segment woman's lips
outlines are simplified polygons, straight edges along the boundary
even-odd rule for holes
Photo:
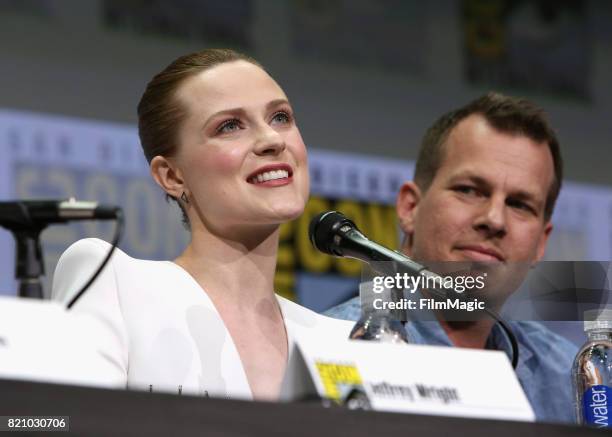
[[[247,177],[247,182],[256,186],[269,187],[274,187],[286,185],[291,183],[293,174],[292,168],[287,164],[270,164],[260,168]]]
[[[292,183],[292,176],[291,176],[279,179],[274,179],[266,181],[260,182],[250,182],[254,185],[260,187],[275,187],[287,185],[291,183]]]

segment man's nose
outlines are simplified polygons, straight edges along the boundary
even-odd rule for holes
[[[282,135],[272,127],[266,124],[267,125],[262,126],[257,129],[257,137],[255,142],[254,151],[257,155],[279,155],[286,147],[284,139]]]
[[[497,237],[500,238],[507,234],[506,210],[505,199],[501,197],[491,196],[483,205],[474,223],[474,228],[479,231],[486,233],[489,238]]]

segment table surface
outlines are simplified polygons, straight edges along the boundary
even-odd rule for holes
[[[498,437],[595,436],[609,433],[598,429],[560,425],[387,413],[347,410],[339,407],[323,408],[317,403],[290,404],[240,401],[131,391],[109,390],[20,381],[0,380],[0,416],[21,415],[70,416],[70,431],[81,435],[162,436],[200,435],[213,436],[296,436],[331,435],[356,437],[385,435],[402,436],[491,436]]]

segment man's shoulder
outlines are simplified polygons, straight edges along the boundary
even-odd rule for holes
[[[539,322],[520,321],[512,323],[512,326],[518,341],[522,348],[527,349],[535,356],[540,357],[546,357],[546,361],[553,362],[557,364],[572,362],[579,348],[578,346],[566,338],[550,329],[550,328]]]
[[[573,393],[571,383],[571,371],[574,359],[579,347],[561,335],[555,332],[542,323],[521,321],[510,322],[519,345],[521,363],[517,369],[517,375],[536,414],[538,421],[553,422],[572,422],[574,413],[573,400]]]
[[[325,311],[323,314],[329,317],[346,320],[357,321],[361,316],[361,306],[359,296],[351,299],[333,307]]]

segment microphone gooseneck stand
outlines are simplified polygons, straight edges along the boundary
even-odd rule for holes
[[[19,289],[18,293],[19,297],[43,299],[43,291],[40,277],[45,273],[40,237],[41,232],[47,227],[47,223],[36,223],[31,220],[27,209],[21,205],[21,213],[25,219],[24,223],[20,225],[14,224],[11,230],[15,240],[16,250],[15,263],[16,261],[15,276],[19,283]]]
[[[41,246],[40,243],[40,234],[44,228],[40,229],[21,231],[13,231],[16,247],[16,265],[15,276],[19,283],[18,296],[22,297],[39,299],[43,299],[43,291],[40,277],[45,273]]]

